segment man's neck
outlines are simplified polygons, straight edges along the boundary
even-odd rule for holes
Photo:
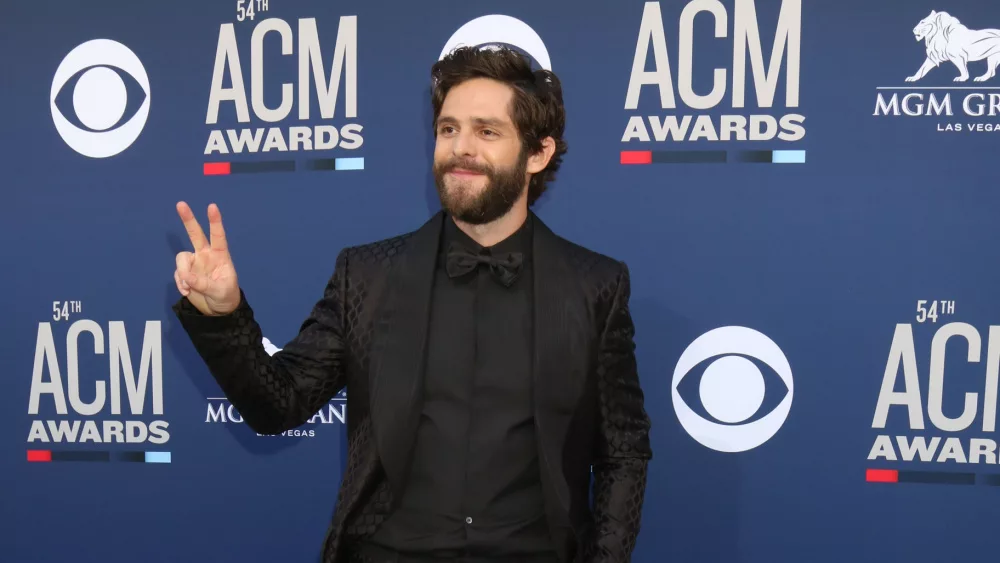
[[[458,227],[476,242],[485,247],[490,247],[504,240],[513,234],[524,224],[528,215],[527,204],[523,201],[518,201],[507,214],[489,223],[481,224],[471,224],[452,218]]]

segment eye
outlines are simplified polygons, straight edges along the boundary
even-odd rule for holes
[[[681,355],[674,372],[672,384],[672,395],[675,412],[682,426],[695,440],[712,449],[727,452],[739,452],[755,448],[768,440],[780,429],[788,415],[793,395],[794,386],[788,361],[776,344],[760,332],[744,327],[729,326],[712,330],[696,339]]]
[[[81,44],[66,55],[55,72],[50,93],[50,107],[54,123],[59,134],[72,149],[88,157],[103,158],[118,154],[132,144],[141,132],[148,116],[150,97],[149,81],[144,68],[134,53],[122,44],[107,39],[98,39]]]

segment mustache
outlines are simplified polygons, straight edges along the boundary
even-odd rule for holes
[[[485,164],[481,164],[471,161],[456,159],[451,159],[439,166],[440,173],[445,173],[459,168],[474,172],[488,175],[493,173],[493,169]]]

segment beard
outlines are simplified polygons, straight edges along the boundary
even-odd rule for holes
[[[444,210],[458,220],[471,224],[485,224],[496,220],[508,213],[526,188],[525,181],[527,154],[522,150],[515,164],[509,167],[499,169],[486,164],[465,161],[453,158],[441,163],[435,163],[433,171],[438,194]],[[457,167],[486,175],[487,185],[477,194],[473,195],[471,187],[464,185],[467,181],[454,178],[449,179],[451,186],[446,185],[446,174]]]

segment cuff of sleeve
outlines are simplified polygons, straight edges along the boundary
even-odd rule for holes
[[[252,318],[253,314],[245,295],[241,287],[240,292],[240,302],[235,310],[225,315],[207,315],[198,310],[186,297],[182,297],[171,307],[183,326],[190,330],[202,330],[217,331],[242,325]]]

